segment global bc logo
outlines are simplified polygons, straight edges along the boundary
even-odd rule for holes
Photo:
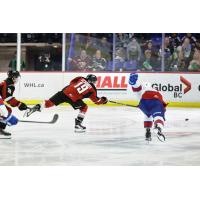
[[[187,79],[182,76],[180,76],[180,81],[181,83],[177,85],[173,85],[169,83],[167,84],[158,84],[156,83],[152,84],[152,87],[159,91],[164,92],[171,92],[173,93],[173,97],[176,98],[182,98],[182,96],[190,91],[192,86],[191,85],[191,84]]]

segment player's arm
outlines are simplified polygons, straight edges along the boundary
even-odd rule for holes
[[[131,85],[133,93],[134,92],[140,92],[142,89],[142,85],[139,83],[138,78],[138,74],[136,73],[131,73],[129,79],[129,84]]]
[[[98,105],[102,104],[106,104],[108,101],[109,100],[105,97],[99,97],[101,98],[97,97],[97,92],[95,91],[89,96],[91,97],[89,97],[91,101],[92,101],[96,104]]]
[[[18,107],[18,109],[22,111],[27,109],[27,105],[24,103],[18,100],[14,97],[12,96],[10,96],[5,99],[5,100],[10,106],[14,107]]]
[[[27,105],[24,103],[18,100],[14,97],[13,98],[13,94],[15,89],[14,87],[8,87],[7,90],[7,98],[3,100],[6,102],[11,106],[14,107],[18,107],[18,109],[22,111],[27,109]]]

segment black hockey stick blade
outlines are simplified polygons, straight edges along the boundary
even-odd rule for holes
[[[112,103],[124,106],[133,107],[137,107],[139,106],[129,105],[131,104],[126,104],[114,101],[111,101],[109,100],[110,103]]]
[[[19,122],[31,123],[35,123],[46,124],[52,124],[56,123],[59,117],[59,116],[60,115],[56,114],[52,117],[54,118],[50,121],[33,121],[23,120],[19,120]]]
[[[11,137],[0,137],[0,139],[11,139]]]

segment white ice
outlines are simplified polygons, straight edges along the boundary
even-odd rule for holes
[[[199,109],[168,108],[166,115],[166,126],[164,130],[166,136],[166,140],[163,144],[154,135],[153,140],[149,145],[144,139],[143,115],[138,108],[114,107],[101,106],[97,107],[90,107],[84,122],[87,128],[87,133],[74,133],[74,119],[78,113],[70,107],[61,107],[50,108],[45,110],[40,113],[34,113],[32,117],[26,119],[29,120],[40,120],[47,121],[51,119],[54,113],[59,113],[59,118],[56,124],[34,124],[20,123],[14,127],[8,127],[6,130],[12,132],[12,139],[0,139],[0,165],[13,166],[31,166],[43,166],[57,166],[61,165],[68,166],[76,165],[81,166],[89,165],[112,166],[117,165],[121,166],[132,165],[130,166],[143,165],[200,165],[200,114]],[[21,119],[23,119],[23,113],[14,108],[13,112]],[[190,120],[185,121],[186,117]]]

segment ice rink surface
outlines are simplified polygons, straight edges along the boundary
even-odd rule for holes
[[[12,139],[8,140],[4,139],[0,139],[0,166],[61,166],[59,165],[67,166],[97,166],[147,166],[168,165],[172,166],[193,165],[200,165],[200,109],[168,108],[166,115],[166,125],[164,132],[166,135],[166,140],[163,144],[154,135],[153,140],[149,145],[144,139],[143,115],[138,108],[114,107],[101,106],[97,107],[89,107],[87,115],[84,122],[87,128],[87,133],[74,133],[74,120],[78,112],[69,107],[59,107],[46,109],[40,113],[35,113],[26,120],[41,120],[46,121],[51,120],[53,114],[58,113],[59,118],[56,124],[40,124],[20,123],[14,127],[8,127],[6,130],[12,132]],[[23,119],[23,113],[16,110],[12,111],[21,119]],[[190,120],[185,121],[186,117]]]

